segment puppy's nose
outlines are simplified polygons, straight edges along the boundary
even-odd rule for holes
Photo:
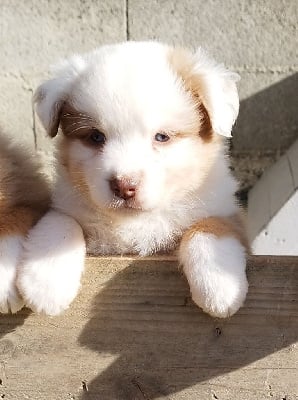
[[[137,183],[131,179],[123,177],[124,178],[113,178],[109,180],[110,187],[112,191],[115,195],[116,196],[125,200],[131,199],[135,197],[137,185]]]

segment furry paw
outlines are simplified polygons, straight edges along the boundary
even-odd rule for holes
[[[25,300],[26,305],[35,312],[42,313],[53,316],[59,314],[68,308],[70,304],[75,297],[79,289],[80,281],[80,277],[77,277],[74,283],[74,277],[70,277],[70,283],[67,276],[63,276],[58,271],[59,267],[63,268],[63,263],[58,262],[54,265],[45,261],[39,263],[38,268],[36,264],[32,263],[28,260],[31,263],[22,265],[26,271],[19,275],[18,286]],[[71,261],[64,260],[66,263]],[[31,267],[29,272],[29,266]]]
[[[27,240],[24,245],[24,255],[18,273],[17,285],[25,300],[27,306],[34,311],[51,315],[56,315],[67,309],[79,290],[81,274],[84,266],[85,247],[85,243],[81,227],[72,218],[54,211],[50,211],[43,217],[31,231]]]
[[[13,283],[6,285],[5,284],[6,288],[1,282],[0,293],[0,313],[15,313],[21,309],[25,305],[23,300],[20,295],[16,287],[14,281]],[[1,272],[0,273],[2,276]]]
[[[17,266],[21,251],[22,247],[22,237],[18,236],[12,236],[10,237],[1,238],[0,243],[0,278],[1,276],[0,285],[0,313],[14,313],[21,309],[24,305],[24,302],[21,297],[16,287],[15,283]]]
[[[212,235],[202,234],[196,234],[190,241],[184,244],[180,251],[181,260],[185,274],[189,283],[193,301],[206,312],[215,317],[224,318],[233,315],[242,305],[246,297],[248,286],[245,270],[246,266],[246,253],[244,248],[237,239],[230,237],[226,237],[218,238]]]

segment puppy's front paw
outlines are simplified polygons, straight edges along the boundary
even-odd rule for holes
[[[18,272],[17,285],[27,305],[34,311],[44,313],[50,315],[57,315],[67,308],[78,292],[80,284],[80,278],[84,267],[85,247],[85,243],[83,233],[81,227],[72,218],[54,211],[50,211],[44,216],[30,232],[27,240],[24,244],[24,255]]]
[[[17,289],[15,284],[17,265],[20,256],[21,248],[22,237],[18,236],[13,236],[9,237],[0,239],[0,313],[14,313],[21,309],[24,305],[24,302],[19,293]]]
[[[13,280],[12,281],[4,275],[2,270],[0,266],[0,273],[2,281],[0,284],[0,313],[15,313],[21,309],[24,305],[24,302],[19,293]]]
[[[224,318],[233,315],[242,305],[246,297],[248,286],[245,270],[246,266],[246,253],[244,248],[236,238],[230,237],[224,237],[218,238],[212,235],[202,234],[196,234],[191,240],[183,245],[180,250],[181,260],[185,274],[189,283],[193,301],[206,312],[215,317]]]
[[[51,315],[57,315],[66,310],[76,295],[80,284],[80,276],[75,277],[68,274],[63,273],[63,269],[64,265],[54,258],[51,260],[44,259],[37,263],[33,262],[29,259],[21,266],[22,270],[19,274],[17,284],[25,300],[27,306],[36,312]],[[66,260],[65,258],[65,263],[71,263],[72,259]]]

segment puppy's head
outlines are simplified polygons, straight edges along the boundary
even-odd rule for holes
[[[128,209],[150,210],[158,208],[165,208],[199,190],[221,148],[220,136],[230,136],[232,127],[238,113],[239,102],[235,82],[239,76],[212,62],[200,49],[195,54],[156,43],[127,42],[122,44],[102,47],[84,56],[77,56],[62,64],[55,78],[46,82],[39,87],[35,95],[38,115],[50,136],[55,136],[60,125],[63,134],[60,146],[60,158],[74,184],[99,207],[121,210]]]

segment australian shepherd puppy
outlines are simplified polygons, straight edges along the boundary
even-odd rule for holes
[[[26,235],[29,230],[45,212],[49,204],[49,192],[47,181],[42,173],[40,165],[36,157],[32,155],[32,152],[24,147],[13,145],[6,137],[1,134],[0,137],[0,313],[15,312],[22,308],[24,303],[16,286],[17,267],[21,257],[22,247],[23,242]]]
[[[238,112],[239,102],[236,86],[238,75],[215,63],[201,49],[194,53],[153,42],[130,42],[101,47],[85,55],[77,55],[59,65],[54,78],[42,83],[35,95],[38,115],[49,135],[53,138],[59,132],[57,148],[57,181],[52,200],[52,208],[29,233],[18,275],[18,287],[28,306],[39,312],[55,315],[67,308],[78,292],[86,252],[99,255],[116,254],[135,254],[143,256],[177,249],[181,265],[189,283],[193,301],[206,312],[217,317],[227,317],[236,312],[242,304],[247,293],[246,264],[247,241],[234,195],[237,185],[230,173],[225,152],[225,137],[229,137]]]

